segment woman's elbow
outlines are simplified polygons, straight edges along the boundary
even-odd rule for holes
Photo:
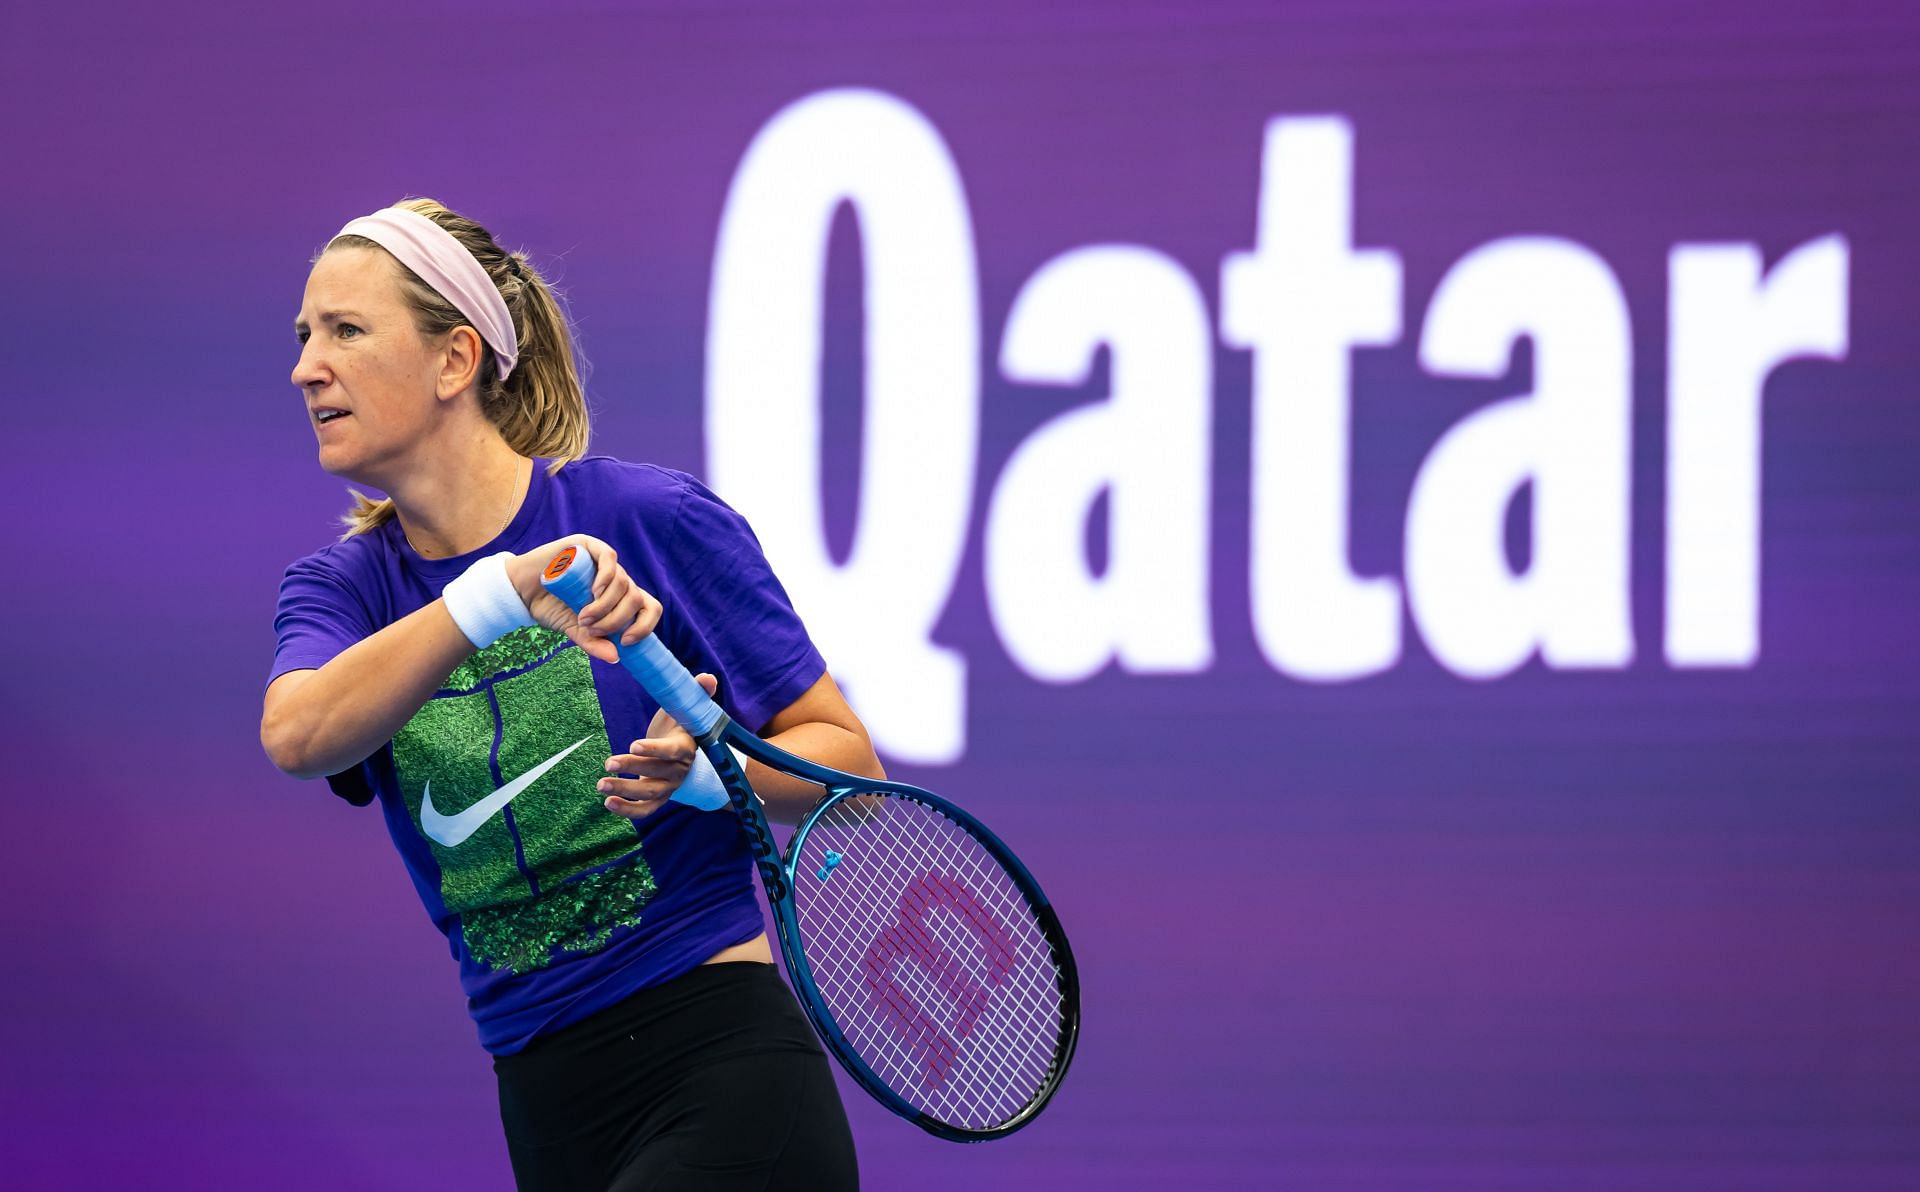
[[[272,733],[263,725],[261,736],[261,744],[268,758],[276,768],[290,777],[303,780],[316,776],[310,772],[303,756],[297,748]]]
[[[260,741],[265,753],[277,768],[292,777],[306,779],[324,776],[328,771],[316,764],[312,730],[313,719],[310,713],[298,707],[296,696],[312,675],[312,671],[290,671],[278,677],[269,685],[264,695],[260,728]]]
[[[308,742],[304,738],[284,716],[277,716],[271,708],[263,712],[260,730],[261,745],[270,761],[284,773],[294,778],[305,780],[323,776],[325,771],[314,766]]]

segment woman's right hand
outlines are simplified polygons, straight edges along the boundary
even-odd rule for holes
[[[612,639],[629,646],[652,632],[660,619],[663,608],[657,599],[633,582],[618,562],[612,546],[592,536],[575,533],[516,556],[508,562],[508,574],[531,616],[543,626],[565,634],[592,657],[615,664],[619,656]],[[570,545],[586,550],[594,564],[593,598],[578,615],[541,583],[541,575],[552,558]]]

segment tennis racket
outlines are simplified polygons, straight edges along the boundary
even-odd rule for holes
[[[1068,941],[1044,893],[1018,858],[976,818],[938,796],[916,787],[844,773],[789,754],[730,720],[655,635],[617,647],[622,664],[695,739],[717,773],[745,835],[774,915],[791,985],[824,1044],[851,1076],[886,1107],[940,1138],[972,1142],[1003,1137],[1033,1121],[1059,1087],[1075,1050],[1079,1021],[1079,981]],[[826,792],[799,824],[782,856],[735,752],[823,787]],[[543,585],[577,612],[590,601],[595,566],[587,552],[568,546],[543,571]]]

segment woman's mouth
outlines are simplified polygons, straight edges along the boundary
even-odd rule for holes
[[[314,410],[314,417],[317,424],[324,425],[332,421],[349,416],[349,412],[338,408],[322,407]]]

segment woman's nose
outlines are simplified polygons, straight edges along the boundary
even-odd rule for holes
[[[313,385],[322,383],[326,377],[313,339],[309,339],[302,347],[301,353],[291,374],[292,383],[303,390]]]

